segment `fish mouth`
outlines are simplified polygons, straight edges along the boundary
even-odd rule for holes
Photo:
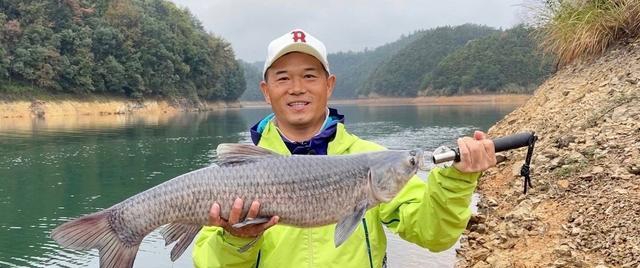
[[[417,170],[424,171],[429,171],[430,169],[430,167],[426,164],[428,163],[428,159],[430,159],[430,155],[424,151],[422,150],[418,150],[419,152],[417,157],[418,163],[416,166],[417,166]]]

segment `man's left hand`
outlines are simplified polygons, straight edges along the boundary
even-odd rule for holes
[[[494,143],[488,137],[484,132],[478,131],[474,131],[474,138],[468,137],[464,137],[457,140],[460,156],[460,161],[453,164],[453,165],[459,172],[466,173],[481,172],[496,165],[497,161],[496,160]]]

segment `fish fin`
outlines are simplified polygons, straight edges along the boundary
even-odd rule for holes
[[[132,267],[141,241],[131,244],[122,241],[118,235],[111,227],[109,223],[110,209],[87,215],[63,224],[53,230],[50,237],[63,247],[79,250],[83,250],[97,248],[99,251],[101,268],[121,268]]]
[[[202,225],[184,224],[176,223],[172,223],[161,232],[165,241],[165,245],[169,245],[174,242],[178,241],[173,247],[171,251],[171,261],[177,260],[185,251],[202,228]]]
[[[252,247],[257,243],[261,236],[258,236],[248,243],[238,249],[239,254],[240,253],[243,253],[250,249]]]
[[[224,143],[218,145],[217,150],[218,161],[217,161],[220,166],[240,164],[243,164],[260,161],[270,157],[282,157],[282,155],[276,153],[270,150],[262,148],[258,146],[247,144]]]
[[[368,181],[369,187],[374,198],[379,201],[385,203],[391,201],[392,198],[383,195],[376,185],[375,182],[375,178],[373,177],[383,176],[383,174],[378,174],[379,172],[374,171],[371,169],[369,169],[368,177]]]
[[[189,246],[193,240],[203,227],[199,225],[188,225],[188,228],[185,228],[185,232],[181,235],[176,244],[171,250],[171,261],[176,261]]]
[[[366,212],[367,208],[367,203],[364,201],[357,205],[352,213],[344,217],[337,223],[334,234],[334,243],[336,248],[346,241],[349,236],[354,232],[361,220],[364,216]]]
[[[132,246],[127,246],[118,239],[120,238],[115,238],[111,243],[106,245],[101,249],[99,250],[100,268],[129,268],[133,267],[134,261],[140,244]]]
[[[165,241],[165,246],[167,246],[173,243],[182,237],[185,233],[189,232],[192,228],[193,227],[198,227],[200,226],[190,224],[176,223],[171,223],[167,225],[166,225],[160,232]]]
[[[268,222],[270,219],[271,218],[266,218],[262,217],[264,218],[245,219],[244,221],[232,225],[233,228],[241,228],[245,226],[252,225],[260,224]]]

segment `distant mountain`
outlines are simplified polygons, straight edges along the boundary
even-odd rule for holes
[[[384,62],[388,60],[409,44],[420,38],[424,33],[424,31],[417,31],[407,36],[403,36],[396,41],[383,45],[372,50],[365,49],[365,51],[359,52],[344,52],[329,54],[328,59],[331,65],[331,70],[337,77],[336,87],[333,94],[333,98],[338,99],[346,99],[358,97],[358,92],[363,90],[362,88],[375,69]]]
[[[513,28],[495,33],[469,42],[463,47],[446,56],[422,82],[420,89],[427,89],[423,94],[432,95],[447,95],[471,93],[494,93],[499,92],[522,93],[531,93],[553,70],[552,59],[543,56],[536,48],[536,44],[531,37],[532,29],[519,25]]]
[[[455,27],[440,27],[426,31],[417,39],[412,42],[396,53],[382,64],[377,67],[360,89],[358,94],[363,95],[406,96],[414,96],[418,95],[419,87],[424,77],[432,71],[442,59],[459,48],[464,46],[469,41],[497,32],[494,28],[483,26],[470,24],[466,24]]]
[[[264,62],[258,62],[250,63],[240,60],[241,66],[244,72],[244,77],[246,85],[246,89],[240,99],[244,101],[255,101],[264,100],[263,95],[259,87],[259,84],[262,79],[262,71]]]

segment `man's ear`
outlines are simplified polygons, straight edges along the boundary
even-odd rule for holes
[[[267,104],[271,104],[270,97],[268,93],[269,92],[268,87],[268,86],[267,82],[263,80],[263,81],[260,82],[260,88],[262,92],[264,98],[267,103]]]
[[[335,85],[336,78],[335,75],[331,74],[327,79],[327,84],[328,88],[327,96],[328,100],[331,96],[334,89]]]

